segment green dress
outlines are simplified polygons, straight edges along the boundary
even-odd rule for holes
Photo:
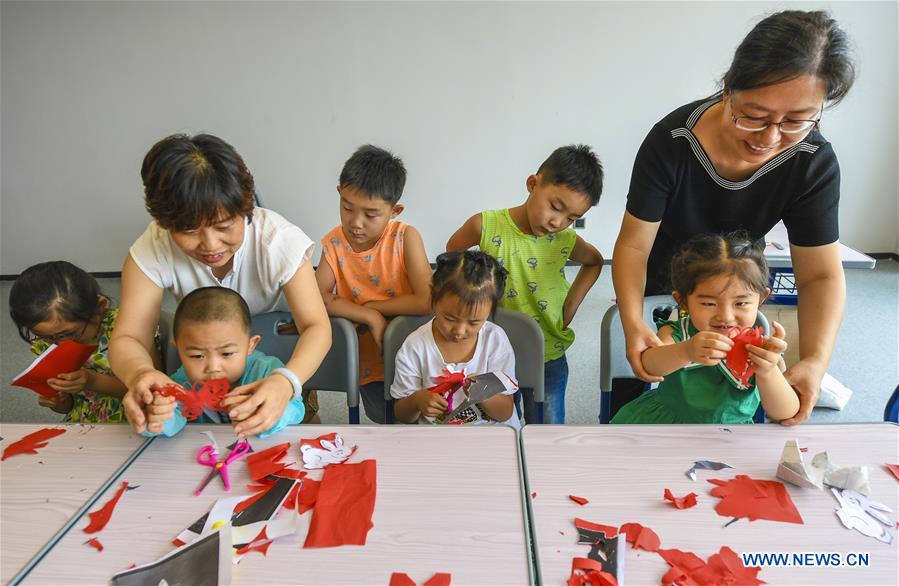
[[[666,376],[657,389],[648,391],[622,407],[612,419],[610,423],[665,424],[738,424],[751,423],[760,401],[754,377],[750,381],[750,388],[740,388],[723,364],[708,366],[692,364]],[[673,337],[676,342],[686,341],[698,331],[687,316],[677,321],[665,321],[658,323],[659,327],[670,325],[673,329]]]

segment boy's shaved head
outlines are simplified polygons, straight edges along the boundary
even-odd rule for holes
[[[216,321],[239,321],[249,335],[251,328],[251,317],[249,308],[246,302],[236,291],[223,287],[203,287],[193,291],[183,298],[179,304],[175,313],[173,327],[173,336],[177,340],[180,327],[184,321],[203,323],[208,323]]]

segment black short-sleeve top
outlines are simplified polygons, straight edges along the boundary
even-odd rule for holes
[[[802,140],[776,156],[743,181],[732,181],[719,176],[693,131],[695,124],[706,110],[720,101],[720,96],[682,106],[654,125],[640,147],[633,168],[626,208],[631,215],[648,222],[661,222],[648,262],[646,295],[669,293],[669,265],[672,254],[693,235],[709,232],[724,233],[739,229],[747,230],[752,237],[761,239],[781,218],[786,225],[791,243],[801,246],[827,245],[838,239],[838,210],[840,187],[840,171],[838,161],[830,143],[815,129]]]

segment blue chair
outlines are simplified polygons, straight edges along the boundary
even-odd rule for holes
[[[625,339],[618,306],[614,303],[605,313],[601,322],[600,333],[600,404],[599,423],[607,424],[615,414],[611,412],[612,398],[612,379],[636,379],[626,356]],[[669,308],[674,309],[677,305],[673,297],[665,295],[645,297],[643,317],[644,321],[654,325],[654,313]],[[760,310],[755,324],[763,328],[765,335],[770,335],[770,324]],[[765,423],[765,413],[760,404],[753,420],[758,423]],[[646,389],[650,388],[648,383]]]
[[[884,421],[887,422],[899,423],[899,385],[897,385],[888,401],[887,401],[884,412]]]

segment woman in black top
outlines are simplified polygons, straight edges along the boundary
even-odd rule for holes
[[[816,401],[843,314],[846,287],[837,244],[840,169],[832,147],[817,129],[825,107],[839,102],[848,92],[856,76],[845,34],[825,12],[786,11],[769,16],[756,25],[738,47],[718,95],[682,106],[656,124],[644,141],[635,160],[625,213],[614,250],[613,279],[626,337],[628,357],[636,375],[647,381],[662,380],[644,371],[639,356],[646,348],[661,344],[654,331],[642,319],[643,295],[668,294],[668,263],[674,251],[693,235],[709,232],[727,232],[741,228],[760,240],[781,219],[788,230],[799,301],[800,359],[785,375],[800,395],[801,408],[797,416],[782,423],[793,424],[807,420]]]

